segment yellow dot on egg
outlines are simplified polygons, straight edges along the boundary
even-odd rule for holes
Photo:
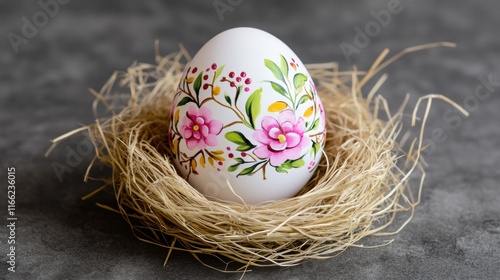
[[[219,93],[220,95],[220,87],[219,86],[215,86],[213,89],[213,93],[216,97]]]
[[[201,128],[197,125],[194,125],[193,128],[194,131],[197,131]]]

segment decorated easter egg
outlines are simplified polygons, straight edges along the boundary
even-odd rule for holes
[[[174,163],[178,172],[196,189],[209,198],[254,204],[279,200],[295,196],[311,177],[321,158],[326,133],[324,111],[313,81],[304,65],[292,50],[281,41],[269,33],[253,28],[239,27],[222,32],[206,43],[186,66],[172,104],[169,137]]]

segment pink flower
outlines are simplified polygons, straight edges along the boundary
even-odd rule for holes
[[[207,146],[216,146],[218,143],[216,136],[221,132],[223,126],[222,122],[212,119],[212,112],[206,107],[197,108],[196,106],[192,105],[188,110],[182,121],[182,126],[180,130],[182,136],[186,141],[187,148],[191,150],[196,149],[203,149]]]
[[[287,160],[290,159],[298,159],[301,155],[301,149],[309,145],[310,141],[308,137],[304,135],[306,128],[304,120],[301,116],[297,121],[295,114],[290,109],[279,112],[278,119],[268,116],[264,117],[261,124],[262,128],[257,130],[253,133],[253,138],[262,144],[254,150],[254,154],[260,158],[270,158],[271,165],[275,166],[279,166]]]

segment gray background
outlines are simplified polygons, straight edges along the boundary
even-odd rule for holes
[[[441,102],[434,102],[426,134],[428,167],[421,203],[416,210],[413,220],[397,235],[381,238],[365,238],[359,244],[374,245],[393,238],[394,242],[388,246],[373,249],[351,248],[334,259],[309,262],[293,268],[257,268],[245,275],[245,279],[468,279],[492,279],[498,277],[500,261],[500,121],[500,66],[499,1],[401,1],[402,12],[392,15],[391,19],[349,63],[340,49],[340,42],[353,43],[356,25],[362,29],[375,17],[370,13],[387,9],[388,1],[281,1],[232,1],[236,6],[219,17],[211,1],[73,1],[59,6],[59,11],[15,52],[8,38],[9,31],[22,36],[23,16],[33,23],[33,16],[44,10],[34,1],[1,1],[0,6],[0,129],[1,181],[0,202],[1,224],[6,224],[6,168],[13,165],[16,169],[17,260],[15,273],[7,273],[7,232],[5,226],[0,226],[0,273],[10,279],[236,279],[240,274],[225,274],[207,268],[185,253],[175,251],[166,267],[162,266],[167,250],[135,240],[128,226],[120,216],[95,206],[96,201],[113,206],[114,200],[109,191],[87,201],[79,199],[100,185],[99,181],[81,182],[91,155],[83,156],[80,163],[68,162],[65,157],[84,143],[84,138],[78,137],[64,143],[47,158],[42,155],[50,145],[49,139],[93,121],[91,106],[93,98],[87,88],[99,89],[115,70],[125,70],[133,61],[154,62],[154,40],[159,38],[162,54],[178,51],[177,44],[182,42],[193,55],[211,37],[230,27],[251,26],[263,29],[280,38],[294,50],[305,63],[338,61],[344,70],[355,64],[365,70],[386,46],[394,53],[406,47],[436,41],[452,41],[459,45],[454,49],[432,49],[407,56],[388,68],[389,80],[380,91],[395,109],[407,92],[412,93],[411,108],[419,96],[433,92],[444,94],[470,110],[470,118],[464,118]],[[481,83],[478,76],[490,77],[496,82],[488,96],[475,97],[475,90]],[[57,161],[72,170],[63,174],[60,181],[52,166]],[[96,168],[91,175],[98,178],[110,173],[104,168]],[[444,138],[433,138],[433,129],[442,133]],[[403,214],[395,222],[400,224],[406,218]],[[221,264],[208,257],[207,263]]]

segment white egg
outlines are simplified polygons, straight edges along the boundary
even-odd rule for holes
[[[228,30],[215,36],[202,47],[186,67],[173,101],[169,139],[174,156],[174,163],[179,173],[186,178],[191,185],[206,196],[215,199],[257,204],[292,197],[309,181],[321,158],[326,131],[324,111],[313,81],[304,65],[290,48],[271,34],[257,29],[242,27]]]

